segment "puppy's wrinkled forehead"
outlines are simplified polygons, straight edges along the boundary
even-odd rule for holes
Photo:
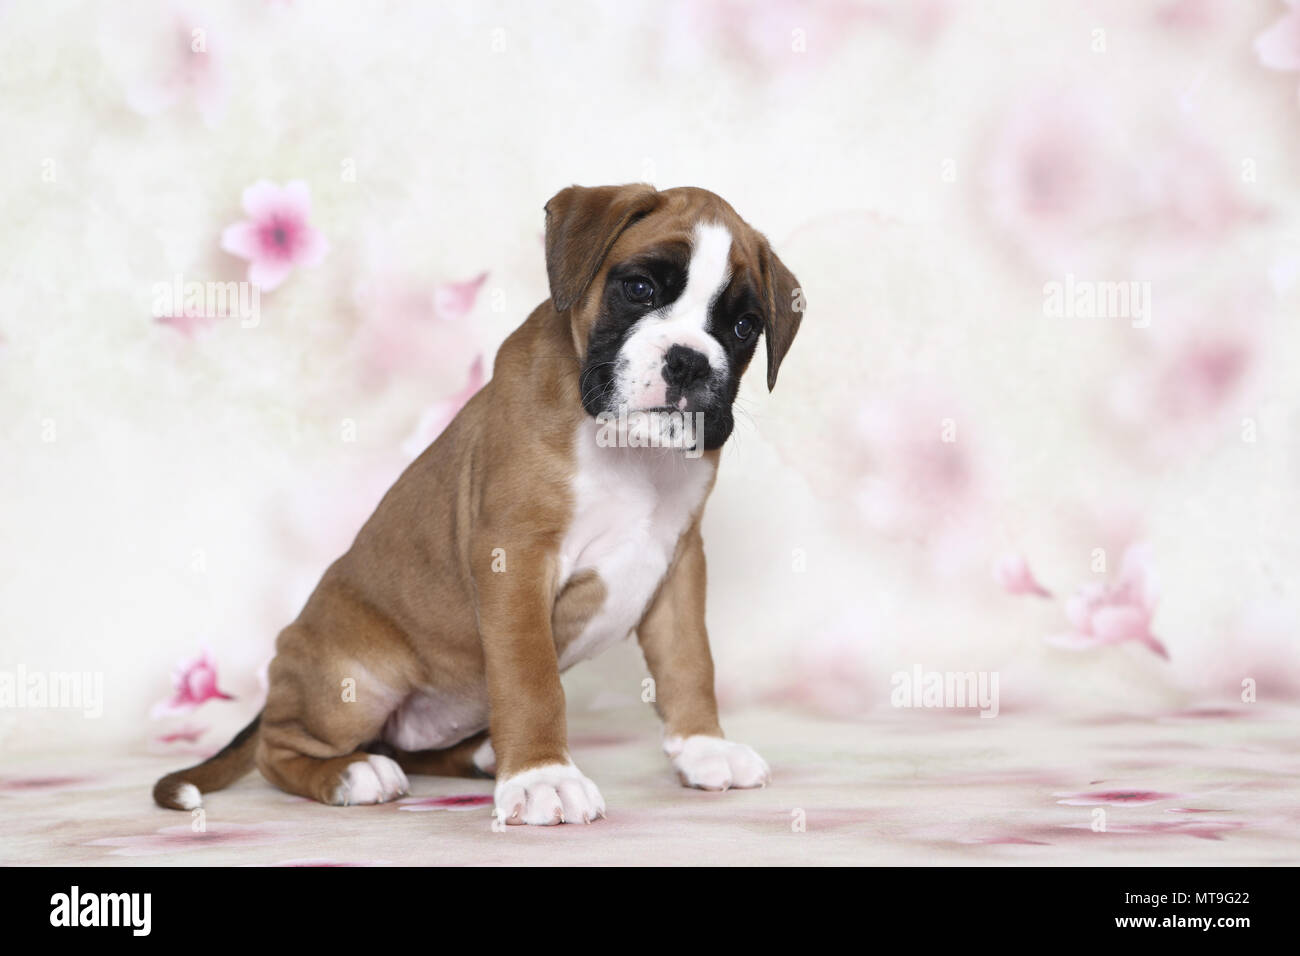
[[[644,273],[655,278],[663,297],[661,305],[675,305],[674,312],[705,314],[725,292],[747,292],[757,299],[759,291],[759,248],[752,229],[721,199],[700,189],[683,189],[660,192],[660,206],[630,224],[613,245],[593,286],[596,290],[610,274]],[[581,316],[588,330],[597,317],[599,296],[592,296]]]

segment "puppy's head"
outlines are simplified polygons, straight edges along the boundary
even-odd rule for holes
[[[568,314],[581,369],[580,388],[583,406],[590,415],[669,412],[702,415],[704,448],[719,448],[730,435],[734,423],[732,405],[761,335],[766,339],[769,390],[799,327],[804,301],[796,279],[774,254],[765,238],[745,223],[725,201],[707,190],[683,187],[659,192],[647,185],[563,189],[546,204],[546,260],[552,299],[557,311]]]

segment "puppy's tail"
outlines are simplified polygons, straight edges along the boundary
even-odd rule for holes
[[[226,787],[254,768],[258,729],[262,716],[260,712],[229,744],[214,756],[195,766],[169,774],[158,780],[153,789],[153,799],[161,807],[180,810],[190,810],[201,806],[201,794]]]

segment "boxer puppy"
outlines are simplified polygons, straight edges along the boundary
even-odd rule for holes
[[[255,767],[283,790],[334,805],[379,803],[407,794],[407,774],[495,775],[495,814],[510,824],[586,823],[605,815],[605,804],[597,786],[577,769],[567,747],[562,671],[636,632],[656,688],[666,753],[684,785],[713,790],[764,786],[770,770],[753,748],[726,740],[719,724],[705,617],[705,559],[699,525],[723,446],[733,428],[732,403],[761,336],[765,339],[769,390],[800,325],[803,299],[798,283],[764,239],[719,197],[703,189],[626,186],[563,189],[547,203],[545,249],[551,296],[502,344],[491,379],[391,487],[346,554],[329,567],[297,619],[279,634],[264,709],[227,747],[206,762],[159,779],[153,797],[163,807],[186,810]]]

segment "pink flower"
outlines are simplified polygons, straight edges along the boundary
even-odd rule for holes
[[[1066,613],[1072,626],[1070,633],[1048,637],[1047,641],[1057,646],[1078,650],[1082,650],[1129,641],[1142,643],[1162,658],[1170,658],[1166,648],[1151,632],[1150,625],[1155,603],[1155,588],[1149,565],[1149,555],[1145,546],[1135,545],[1125,553],[1118,578],[1112,582],[1088,584],[1066,602]]]
[[[127,103],[135,111],[146,116],[154,116],[168,109],[185,97],[192,97],[204,120],[209,126],[214,126],[223,114],[228,96],[228,86],[217,48],[210,32],[199,20],[181,11],[172,13],[172,22],[161,37],[165,45],[151,61],[154,73],[132,85],[127,92]]]
[[[261,180],[243,190],[242,205],[249,218],[226,227],[222,234],[220,245],[223,250],[250,261],[248,280],[264,291],[272,291],[284,281],[295,266],[314,266],[320,263],[328,251],[328,242],[320,232],[309,225],[311,206],[309,187],[300,180],[290,181],[283,189],[266,180]]]
[[[431,444],[451,422],[456,415],[482,386],[484,382],[483,358],[478,356],[471,367],[466,385],[453,395],[434,404],[425,409],[415,429],[403,443],[402,450],[413,458]]]
[[[181,663],[173,673],[174,693],[170,700],[159,701],[151,710],[150,716],[154,718],[191,711],[210,699],[234,700],[234,698],[218,689],[216,669],[208,650],[204,649],[199,656],[191,661]]]
[[[1008,553],[999,560],[994,570],[995,580],[1011,595],[1032,595],[1047,598],[1052,596],[1050,592],[1037,582],[1029,568],[1025,558],[1020,553]]]
[[[1255,39],[1254,47],[1261,64],[1267,68],[1280,71],[1300,71],[1300,4],[1295,0],[1287,0],[1288,12]]]

